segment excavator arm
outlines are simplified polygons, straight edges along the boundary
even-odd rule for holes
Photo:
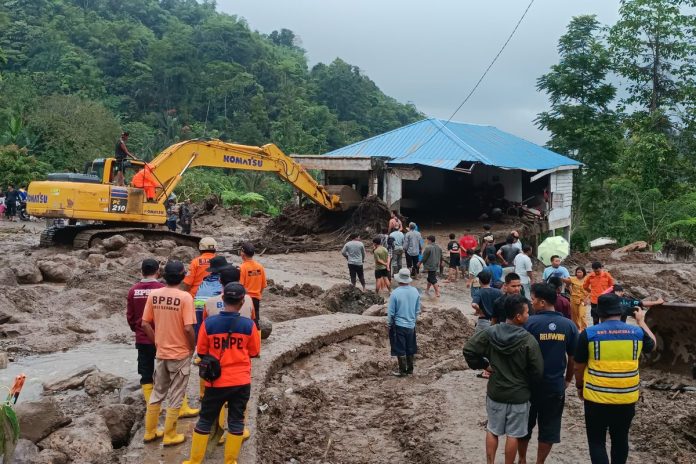
[[[342,209],[339,197],[330,193],[321,185],[298,163],[286,155],[275,144],[269,144],[259,147],[226,143],[219,140],[190,140],[173,145],[164,150],[148,165],[161,188],[157,198],[157,203],[164,203],[173,191],[185,172],[192,167],[209,167],[267,172],[272,172],[293,186],[319,205],[329,210]]]

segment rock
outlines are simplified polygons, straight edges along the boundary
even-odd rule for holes
[[[138,243],[129,243],[126,247],[121,250],[121,255],[127,257],[131,257],[135,256],[139,254],[149,253],[148,250]]]
[[[615,249],[617,242],[617,240],[607,237],[602,237],[593,240],[589,242],[590,249],[594,250],[605,249]]]
[[[42,273],[36,264],[31,261],[21,261],[12,265],[11,268],[16,277],[17,282],[21,284],[33,284],[40,283],[43,279]]]
[[[38,462],[39,454],[39,450],[37,446],[31,441],[26,439],[20,438],[17,443],[15,448],[14,455],[12,461],[13,464],[34,464]]]
[[[259,322],[259,326],[261,333],[261,337],[262,339],[266,339],[271,335],[272,331],[272,323],[270,320],[263,317],[260,317]]]
[[[119,448],[125,446],[129,443],[131,430],[136,421],[139,420],[142,414],[142,409],[124,404],[113,404],[100,409],[99,414],[103,417],[111,435],[111,441],[114,448]]]
[[[141,386],[138,380],[131,380],[124,384],[121,388],[119,392],[119,403],[130,405],[136,405],[144,407],[145,406],[144,399]]]
[[[158,242],[158,247],[165,248],[166,248],[171,251],[172,250],[177,247],[176,241],[165,239]]]
[[[173,249],[169,255],[170,259],[181,261],[183,263],[187,263],[197,256],[198,256],[199,252],[192,247],[184,246],[178,246]]]
[[[4,351],[0,351],[0,369],[6,369],[8,365],[9,362],[8,353]]]
[[[68,281],[73,275],[72,269],[67,265],[50,261],[43,261],[39,264],[39,268],[44,280],[50,282],[54,282],[63,283]]]
[[[70,461],[67,455],[59,451],[51,449],[44,449],[39,453],[37,461],[34,462],[34,464],[66,464]]]
[[[362,315],[367,316],[386,316],[387,312],[387,306],[384,304],[376,304],[378,305],[373,305],[368,308],[364,311],[363,311]]]
[[[91,413],[77,419],[69,426],[61,429],[53,433],[39,443],[40,447],[56,450],[67,455],[74,462],[104,463],[110,461],[109,456],[113,449],[110,432],[103,417],[95,413]]]
[[[97,370],[97,371],[89,374],[84,382],[84,386],[85,392],[91,396],[95,396],[102,393],[111,392],[120,389],[125,381],[124,378],[111,374]]]
[[[161,247],[157,247],[152,250],[152,251],[155,255],[159,256],[168,257],[170,254],[170,249],[168,248]]]
[[[98,254],[91,254],[87,257],[87,261],[94,266],[98,266],[103,263],[106,262],[106,258],[104,255]]]
[[[122,256],[120,252],[116,251],[110,251],[104,254],[105,257],[111,259],[119,258]]]
[[[77,321],[74,321],[66,323],[65,328],[73,332],[81,334],[91,334],[96,332],[96,330],[84,327],[79,323]]]
[[[644,251],[648,249],[648,243],[644,241],[637,241],[623,247],[619,248],[614,251],[616,253],[624,253],[640,251]]]
[[[43,383],[43,390],[49,392],[56,392],[80,388],[83,386],[88,376],[93,373],[99,370],[94,366],[90,367],[75,373],[64,379],[47,384]]]
[[[119,250],[124,247],[128,244],[128,240],[124,236],[120,235],[114,235],[103,240],[102,245],[106,251],[112,251]]]
[[[57,402],[51,398],[43,398],[37,401],[27,402],[21,401],[14,407],[19,421],[20,429],[20,437],[36,443],[43,439],[56,430],[70,423],[71,419],[65,416],[59,408]]]
[[[348,284],[339,284],[334,286],[326,292],[322,298],[323,304],[328,311],[357,314],[362,314],[365,309],[373,305],[385,303],[384,299],[373,292],[363,292],[355,287]]]
[[[105,251],[103,247],[101,246],[94,246],[85,251],[89,254],[87,255],[96,254],[103,254]]]
[[[17,286],[17,278],[12,270],[8,268],[2,268],[0,271],[0,287],[12,287]]]

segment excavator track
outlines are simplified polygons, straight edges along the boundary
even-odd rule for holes
[[[40,238],[40,246],[45,247],[60,245],[66,245],[78,249],[89,249],[95,239],[104,239],[114,235],[138,234],[143,236],[144,240],[151,241],[167,239],[172,240],[180,246],[188,246],[196,248],[201,237],[177,233],[167,230],[136,226],[128,227],[106,224],[88,224],[90,225],[58,226],[52,226],[43,231]]]

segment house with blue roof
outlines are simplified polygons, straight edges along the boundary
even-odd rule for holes
[[[352,185],[362,196],[375,194],[380,196],[391,209],[404,210],[408,214],[421,217],[428,213],[441,217],[448,214],[463,218],[475,218],[507,211],[521,204],[538,211],[546,223],[544,229],[569,229],[571,219],[573,170],[580,168],[579,162],[494,127],[428,118],[318,156],[294,156],[306,169],[319,169],[325,174],[324,183]]]

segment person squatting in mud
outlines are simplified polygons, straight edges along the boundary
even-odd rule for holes
[[[251,389],[251,358],[260,355],[260,334],[254,322],[250,319],[240,316],[239,312],[244,304],[246,292],[241,284],[232,282],[224,287],[222,298],[224,307],[220,313],[206,319],[201,326],[197,344],[197,351],[200,356],[210,355],[220,361],[220,376],[216,379],[206,382],[205,394],[202,401],[200,416],[193,433],[190,459],[183,464],[197,464],[203,462],[210,433],[221,412],[223,405],[227,402],[227,437],[225,442],[224,457],[226,463],[236,463],[244,437],[244,416]]]
[[[184,265],[178,261],[169,261],[165,266],[163,276],[167,287],[151,290],[146,302],[142,318],[142,327],[147,336],[156,345],[156,355],[154,375],[154,387],[147,406],[144,440],[145,444],[163,437],[163,446],[182,444],[185,436],[176,432],[177,422],[188,382],[195,338],[194,327],[196,321],[191,294],[178,288],[185,276]],[[165,398],[168,398],[165,425],[163,433],[157,429],[161,406]]]
[[[388,331],[392,356],[397,357],[398,369],[392,372],[393,376],[401,377],[412,374],[414,369],[414,357],[417,352],[416,333],[416,320],[421,310],[419,290],[410,285],[412,281],[409,268],[403,268],[393,277],[399,286],[390,294],[388,305],[387,318]]]

